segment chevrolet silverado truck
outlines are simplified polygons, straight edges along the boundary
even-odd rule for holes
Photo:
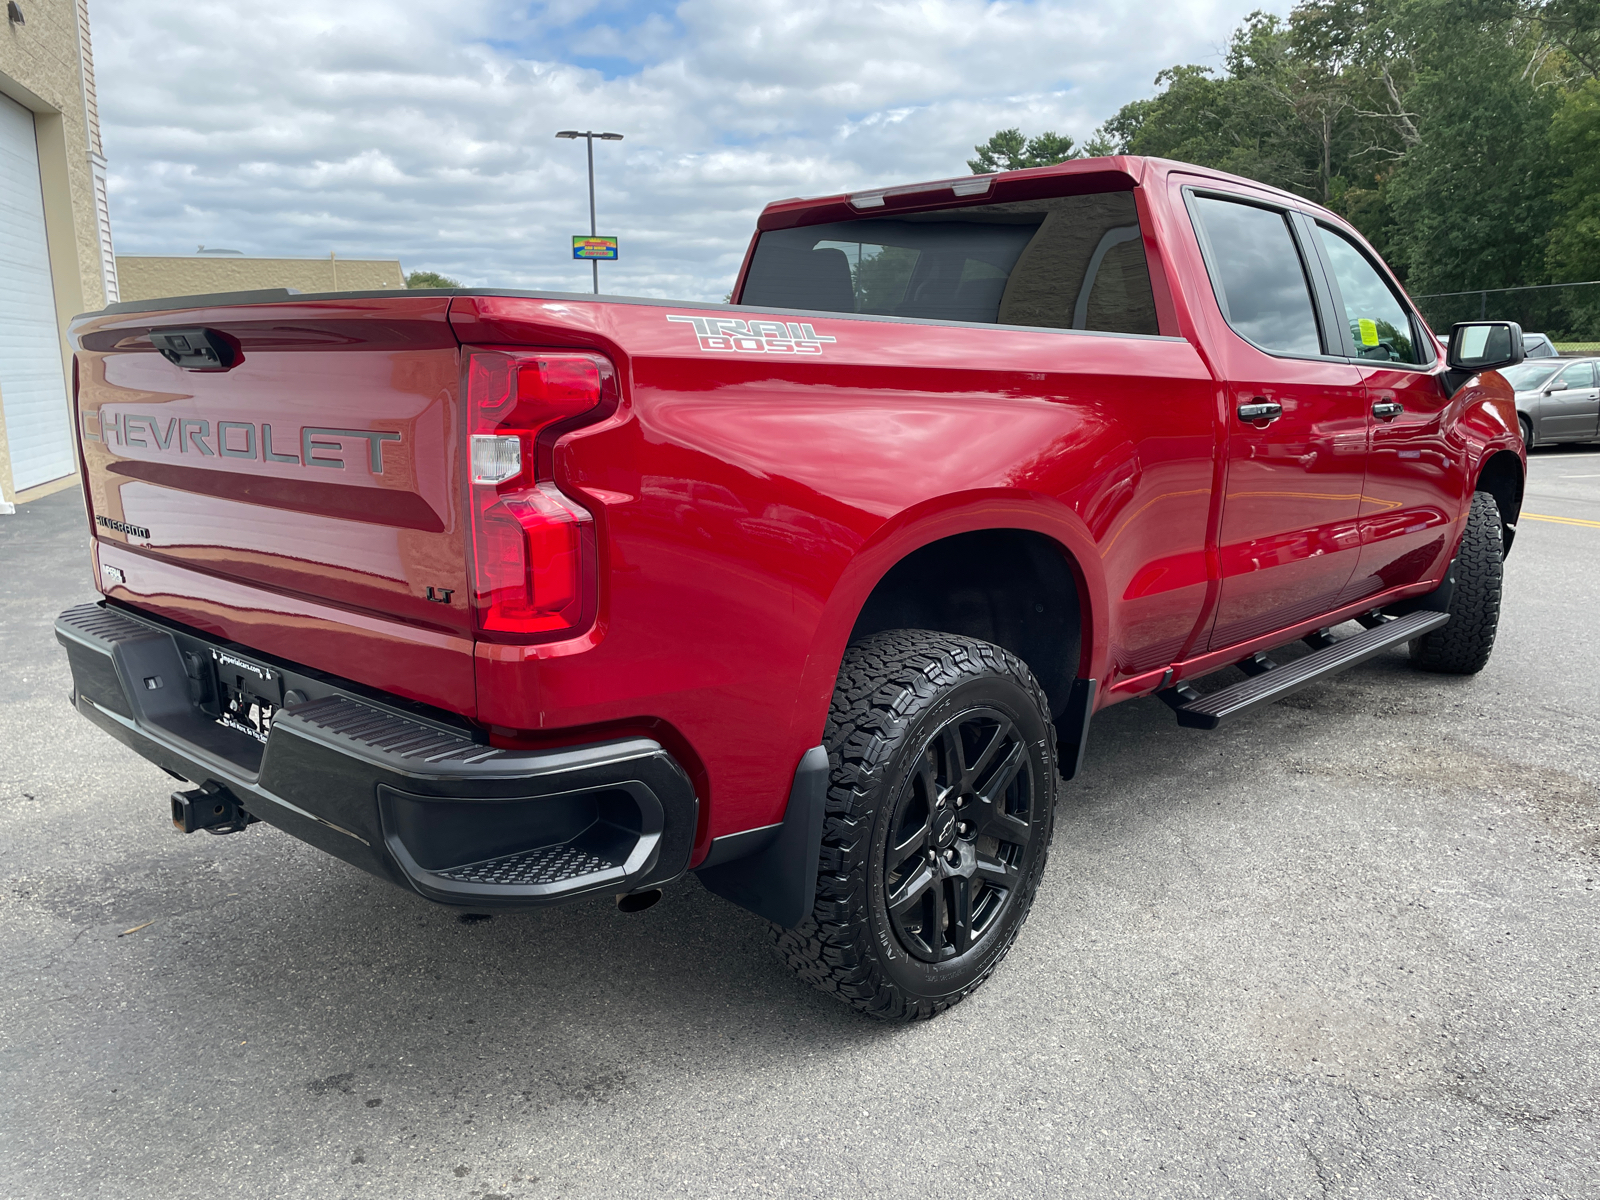
[[[1160,696],[1183,726],[1205,730],[1393,647],[1424,670],[1471,673],[1485,666],[1496,634],[1503,557],[1516,531],[1526,462],[1511,389],[1496,369],[1521,359],[1521,330],[1506,322],[1456,325],[1445,355],[1389,270],[1341,218],[1294,195],[1176,162],[1119,157],[771,204],[762,213],[728,305],[484,289],[303,295],[273,291],[118,304],[73,322],[75,417],[100,601],[59,616],[77,711],[182,782],[170,812],[180,830],[231,834],[261,820],[432,901],[488,912],[602,894],[639,909],[689,870],[711,891],[768,919],[775,947],[804,980],[887,1020],[932,1016],[981,985],[1011,946],[1039,885],[1063,781],[1079,773],[1094,712],[1138,697]]]

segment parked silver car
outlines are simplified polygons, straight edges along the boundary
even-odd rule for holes
[[[1501,372],[1515,389],[1517,409],[1525,443],[1529,446],[1600,439],[1600,359],[1565,360],[1546,358],[1526,361]]]

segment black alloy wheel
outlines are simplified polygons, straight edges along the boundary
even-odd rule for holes
[[[916,769],[903,786],[890,820],[884,867],[885,897],[895,936],[908,953],[925,962],[936,963],[968,953],[996,929],[1005,908],[1019,887],[1018,871],[1033,833],[1030,818],[1039,796],[1027,749],[1013,720],[995,708],[982,707],[955,714],[939,727],[919,754]]]
[[[814,910],[796,928],[770,930],[778,952],[803,979],[863,1012],[888,1021],[931,1017],[964,998],[987,980],[1011,946],[1029,911],[1046,863],[1060,781],[1049,702],[1028,667],[1006,649],[968,637],[922,630],[895,630],[872,635],[848,647],[823,736],[831,766]]]

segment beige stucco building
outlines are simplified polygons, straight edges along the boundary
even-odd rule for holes
[[[87,0],[14,0],[0,15],[0,412],[0,511],[9,511],[16,497],[74,477],[76,466],[68,407],[71,359],[64,335],[71,316],[118,299],[94,79]]]
[[[332,253],[326,258],[276,258],[244,256],[230,252],[202,252],[186,256],[117,255],[116,269],[121,285],[121,300],[130,301],[287,287],[305,293],[405,288],[399,260],[346,259]]]

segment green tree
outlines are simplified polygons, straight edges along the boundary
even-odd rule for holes
[[[1552,123],[1551,143],[1558,180],[1553,197],[1560,212],[1551,233],[1546,262],[1552,279],[1563,282],[1600,279],[1600,80],[1591,79],[1567,93]]]
[[[444,289],[461,287],[459,281],[445,276],[436,272],[423,270],[417,270],[409,273],[405,278],[406,288],[411,289]]]
[[[1121,151],[1196,162],[1294,191],[1343,214],[1360,228],[1418,292],[1445,291],[1528,283],[1545,270],[1543,248],[1554,220],[1548,134],[1564,71],[1582,68],[1564,46],[1587,44],[1574,12],[1600,8],[1600,0],[1301,0],[1286,18],[1254,12],[1233,32],[1221,71],[1191,64],[1160,72],[1157,96],[1128,104],[1101,127]],[[1531,10],[1557,10],[1567,18],[1560,44]]]
[[[1537,36],[1523,23],[1501,24],[1463,20],[1464,0],[1411,0],[1397,20],[1403,36],[1409,23],[1417,79],[1407,95],[1406,105],[1417,113],[1418,144],[1410,148],[1386,188],[1394,223],[1391,252],[1406,272],[1408,285],[1417,294],[1516,286],[1544,282],[1545,247],[1556,216],[1549,133],[1559,95],[1534,65]]]
[[[1164,157],[1217,168],[1300,194],[1344,215],[1370,239],[1416,294],[1505,288],[1545,282],[1600,278],[1600,0],[1298,0],[1286,18],[1257,11],[1234,29],[1220,67],[1176,64],[1157,74],[1155,95],[1127,103],[1098,128],[1087,150]],[[1600,296],[1580,301],[1542,292],[1501,299],[1505,315],[1553,328],[1600,324]],[[976,171],[1026,164],[1035,146],[1014,129],[998,132],[969,165]]]
[[[1115,141],[1103,126],[1093,132],[1083,146],[1083,157],[1106,157],[1118,153]]]
[[[1154,99],[1131,102],[1104,124],[1103,131],[1120,151],[1191,161],[1266,182],[1334,206],[1350,183],[1350,173],[1358,154],[1372,140],[1361,119],[1369,82],[1363,73],[1349,70],[1347,48],[1336,43],[1316,47],[1316,28],[1302,23],[1311,6],[1301,5],[1286,23],[1272,14],[1253,12],[1231,37],[1221,74],[1199,64],[1174,66],[1159,73],[1155,82],[1162,90]]]
[[[1553,282],[1580,282],[1600,279],[1600,80],[1592,78],[1568,92],[1552,123],[1551,144],[1559,180],[1553,197],[1560,214],[1552,229],[1546,256],[1548,276]],[[1581,288],[1564,295],[1561,326],[1581,337],[1593,337],[1600,329],[1600,288]]]
[[[1561,69],[1571,74],[1575,80],[1600,78],[1600,0],[1480,0],[1486,4],[1491,4],[1502,22],[1521,20],[1539,35],[1536,55],[1557,54],[1561,60]]]
[[[987,142],[974,147],[977,157],[966,162],[973,174],[982,174],[1052,165],[1083,156],[1083,150],[1076,149],[1073,137],[1048,132],[1026,139],[1018,128],[996,131]]]

